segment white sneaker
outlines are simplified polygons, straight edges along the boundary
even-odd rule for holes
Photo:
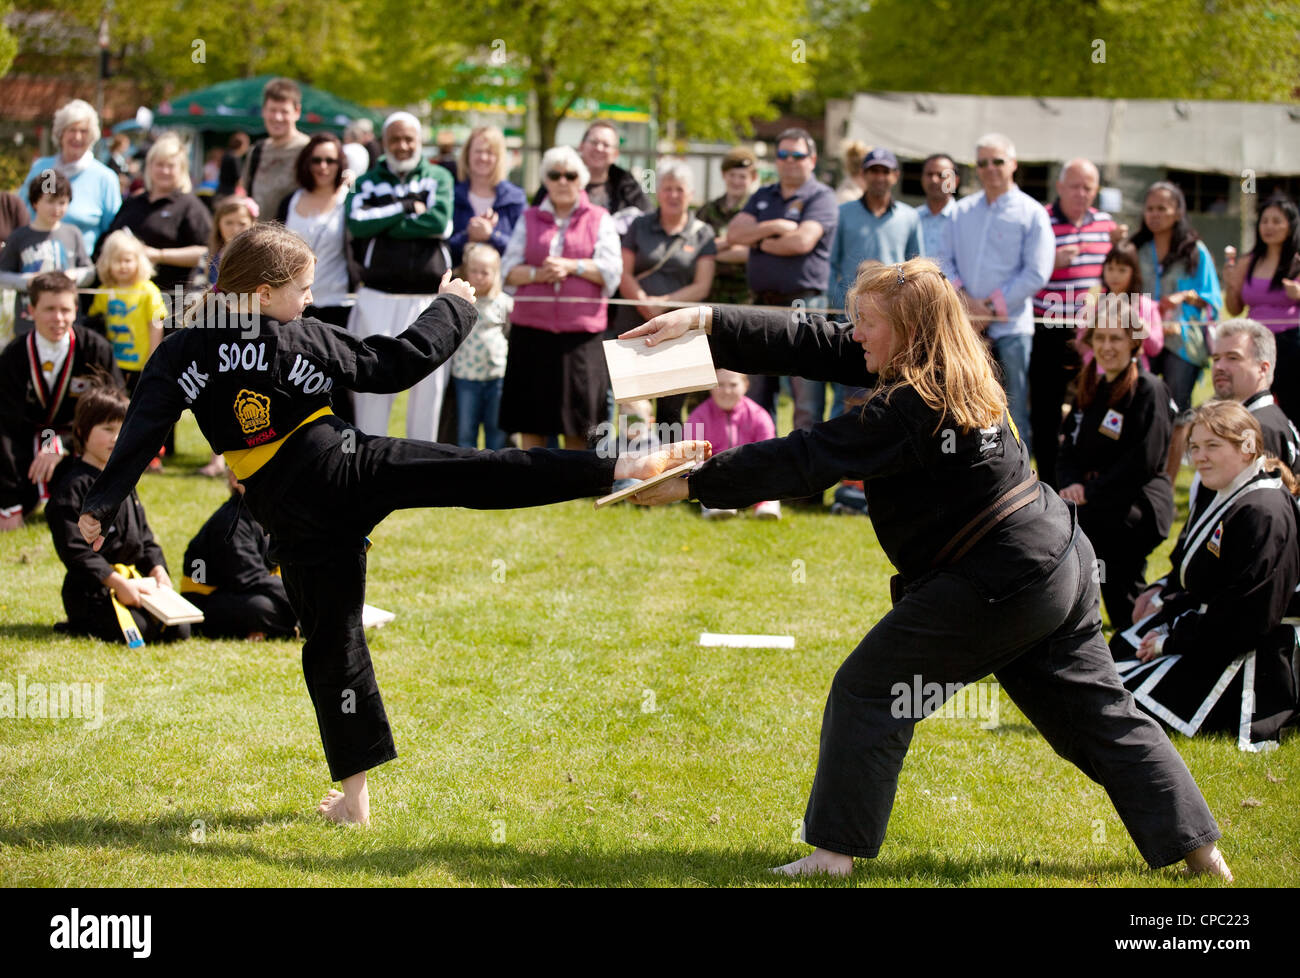
[[[712,509],[701,505],[701,514],[704,519],[715,520],[729,519],[738,515],[737,509]]]
[[[781,519],[781,508],[779,500],[769,500],[758,503],[754,508],[754,513],[757,518],[767,520],[777,520]]]

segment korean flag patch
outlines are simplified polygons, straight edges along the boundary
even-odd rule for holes
[[[1122,430],[1123,420],[1123,414],[1113,409],[1109,409],[1103,419],[1099,428],[1100,433],[1110,438],[1115,439],[1119,438]]]
[[[1221,543],[1224,529],[1222,520],[1220,521],[1207,542],[1207,549],[1216,557],[1220,556]]]

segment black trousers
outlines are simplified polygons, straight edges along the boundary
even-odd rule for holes
[[[362,626],[362,610],[365,599],[366,535],[391,512],[404,508],[455,506],[491,509],[539,505],[601,493],[611,485],[615,460],[598,458],[595,453],[544,449],[481,451],[428,442],[368,436],[334,419],[319,422],[335,429],[340,437],[337,447],[277,462],[268,484],[260,473],[247,483],[246,504],[272,537],[271,557],[279,561],[286,590],[304,637],[302,663],[332,779],[339,781],[397,756]]]
[[[1111,625],[1121,631],[1132,625],[1132,613],[1138,597],[1146,588],[1146,559],[1162,539],[1148,518],[1126,519],[1120,514],[1100,512],[1087,513],[1088,506],[1080,508],[1080,524],[1092,544],[1099,562],[1095,575],[1099,580],[1100,593]]]
[[[270,578],[266,584],[258,589],[243,592],[217,591],[209,595],[188,594],[187,598],[204,612],[204,622],[196,628],[201,634],[210,637],[244,638],[253,633],[262,633],[270,637],[284,637],[293,635],[297,620],[281,578]]]
[[[1056,471],[1062,424],[1062,408],[1070,380],[1078,373],[1081,360],[1070,341],[1076,333],[1072,327],[1041,324],[1036,325],[1028,372],[1030,410],[1031,440],[1040,480],[1057,489]]]
[[[991,673],[1057,753],[1104,787],[1143,857],[1155,868],[1176,862],[1193,849],[1220,838],[1219,830],[1187,767],[1158,724],[1141,712],[1120,682],[1101,632],[1096,585],[1091,581],[1092,547],[1082,535],[1047,577],[1003,601],[989,602],[963,570],[943,571],[906,593],[845,661],[834,678],[824,716],[818,765],[805,818],[805,841],[839,853],[874,858],[882,845],[904,758],[919,716],[897,716],[896,683],[973,683]]]

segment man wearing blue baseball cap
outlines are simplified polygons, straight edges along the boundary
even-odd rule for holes
[[[864,157],[862,167],[865,180],[865,192],[861,198],[841,204],[831,251],[831,273],[828,299],[832,308],[842,308],[845,294],[856,278],[860,264],[867,260],[888,264],[901,263],[921,254],[919,220],[915,209],[892,197],[892,190],[899,177],[899,164],[894,154],[888,149],[876,147]]]

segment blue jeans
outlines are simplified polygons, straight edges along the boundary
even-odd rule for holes
[[[1028,370],[1033,341],[1033,335],[1012,335],[993,340],[993,353],[1002,373],[1002,382],[1007,395],[1009,413],[1023,443],[1027,450],[1032,450],[1030,420],[1028,406]]]
[[[458,446],[466,448],[477,448],[479,427],[481,423],[484,434],[484,447],[489,450],[496,450],[505,447],[506,435],[498,426],[498,412],[503,384],[503,378],[481,381],[454,378],[457,413],[457,432]]]
[[[1192,364],[1173,353],[1165,351],[1161,365],[1162,376],[1177,406],[1179,412],[1185,412],[1191,405],[1191,398],[1202,368]]]

